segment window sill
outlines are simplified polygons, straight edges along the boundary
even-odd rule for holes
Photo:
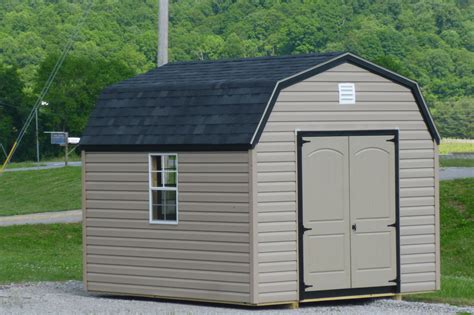
[[[177,225],[178,223],[178,221],[164,221],[158,220],[154,221],[150,220],[149,223],[150,224],[154,224],[171,225]]]

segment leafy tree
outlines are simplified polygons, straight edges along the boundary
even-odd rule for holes
[[[70,55],[65,61],[57,75],[54,83],[45,98],[49,102],[49,106],[42,108],[41,115],[41,119],[46,122],[41,127],[45,130],[66,131],[73,136],[79,136],[85,127],[88,117],[94,106],[98,95],[108,85],[132,76],[136,74],[128,65],[121,61],[115,59],[111,60],[107,60],[102,58],[95,60],[82,56]],[[40,90],[51,72],[58,57],[57,55],[49,55],[41,65],[38,74],[37,80],[38,84],[37,89]],[[46,144],[48,140],[46,136],[42,136],[42,141]]]
[[[28,109],[25,105],[27,101],[23,93],[24,86],[18,74],[17,68],[0,66],[0,142],[7,151],[12,147],[18,132],[22,127],[24,122],[24,118],[28,113]],[[26,143],[25,147],[27,147],[31,144],[31,140],[28,136],[24,139]],[[4,160],[3,151],[0,154],[0,161]]]
[[[457,125],[458,115],[473,107],[474,79],[474,2],[470,0],[379,1],[369,0],[345,0],[337,1],[315,0],[172,0],[170,4],[170,61],[181,61],[336,51],[351,51],[419,82],[426,98],[432,106],[437,124],[443,136],[471,136],[472,125]],[[129,0],[117,1],[87,0],[93,3],[92,10],[47,98],[51,105],[40,113],[42,124],[48,128],[66,128],[80,135],[95,99],[102,88],[112,82],[155,67],[157,40],[157,0]],[[81,18],[86,5],[86,1],[50,0],[23,1],[19,0],[0,1],[0,62],[2,97],[16,99],[21,94],[22,114],[0,106],[0,136],[11,141],[28,113],[57,56]],[[20,84],[15,88],[6,88],[11,84]]]
[[[437,126],[441,134],[448,135],[451,137],[464,138],[474,138],[474,98],[470,97],[466,97],[455,101],[452,100],[447,102],[435,102],[432,110],[432,114],[437,124]]]

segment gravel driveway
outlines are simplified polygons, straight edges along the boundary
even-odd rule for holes
[[[17,284],[0,286],[0,314],[455,314],[461,312],[469,312],[474,313],[474,307],[458,307],[441,304],[432,304],[379,299],[375,300],[361,300],[350,302],[349,301],[327,304],[303,304],[298,310],[291,310],[284,307],[251,308],[214,305],[202,303],[170,302],[153,299],[98,296],[90,295],[83,291],[82,284],[76,280],[66,282],[46,282],[30,284]]]

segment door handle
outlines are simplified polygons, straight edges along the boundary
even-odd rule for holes
[[[357,230],[357,228],[356,224],[352,224],[352,230],[355,231]]]

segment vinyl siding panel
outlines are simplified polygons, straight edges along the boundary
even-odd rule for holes
[[[149,296],[172,297],[178,297],[181,299],[192,299],[222,301],[241,303],[244,300],[248,299],[248,293],[233,292],[222,290],[215,284],[216,290],[208,290],[201,288],[198,289],[169,287],[152,285],[135,284],[125,283],[110,283],[101,281],[101,282],[90,281],[88,284],[88,290],[96,292],[108,292],[129,295]],[[142,279],[137,279],[133,282],[140,283]]]
[[[258,302],[280,302],[298,298],[297,225],[297,178],[295,129],[306,131],[400,129],[400,174],[401,256],[402,292],[434,290],[436,281],[436,264],[435,225],[435,205],[437,201],[435,190],[435,146],[410,89],[351,64],[343,64],[288,87],[281,91],[267,122],[256,149],[257,202],[253,205],[257,208],[258,230]],[[338,103],[338,82],[354,82],[356,89],[356,105],[342,105]]]
[[[179,225],[149,224],[148,177],[148,153],[94,152],[86,152],[84,156],[84,188],[85,219],[84,223],[85,239],[85,282],[89,291],[159,296],[250,303],[250,267],[249,152],[217,153],[190,152],[178,153]]]

